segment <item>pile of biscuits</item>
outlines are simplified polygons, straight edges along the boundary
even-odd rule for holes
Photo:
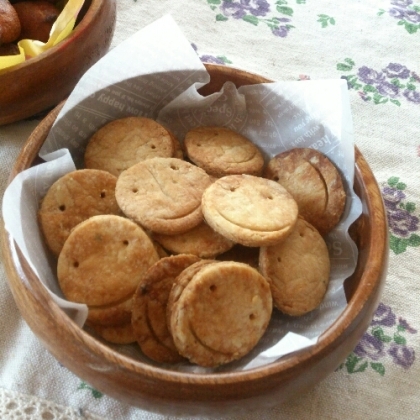
[[[62,291],[67,300],[86,304],[89,310],[87,324],[96,334],[112,343],[137,343],[144,354],[155,362],[172,363],[186,360],[201,366],[214,367],[239,359],[253,349],[266,331],[274,307],[289,316],[300,316],[316,308],[321,302],[327,290],[330,273],[329,253],[323,236],[337,225],[344,211],[346,196],[340,172],[327,157],[313,149],[294,149],[276,156],[266,162],[260,149],[245,137],[225,127],[197,127],[187,133],[182,143],[167,129],[152,119],[141,117],[127,117],[107,123],[90,138],[85,151],[85,168],[68,173],[53,184],[40,204],[39,221],[47,246],[57,259],[57,278]]]

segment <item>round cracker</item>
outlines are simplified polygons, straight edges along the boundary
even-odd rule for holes
[[[114,344],[130,344],[136,342],[133,331],[131,323],[128,323],[115,326],[111,326],[91,325],[90,328],[98,335],[107,341]]]
[[[179,354],[174,344],[166,323],[166,308],[168,299],[171,289],[176,277],[186,268],[200,259],[194,255],[178,255],[163,258],[154,264],[145,274],[134,295],[133,301],[132,320],[133,331],[137,342],[145,355],[155,361],[165,363],[173,363],[184,360]]]
[[[88,314],[87,321],[89,324],[93,324],[105,326],[114,326],[124,324],[131,322],[132,306],[132,296],[122,302],[114,304],[102,306],[88,306]]]
[[[120,207],[125,214],[147,229],[157,233],[171,235],[186,232],[199,224],[202,220],[201,199],[203,192],[212,182],[211,178],[200,168],[185,161],[175,158],[153,158],[139,163],[126,170],[119,176],[116,187],[116,198]]]
[[[113,215],[102,215],[92,217],[76,226],[67,239],[58,259],[57,272],[59,284],[65,296],[68,300],[94,306],[110,305],[127,299],[135,290],[146,270],[156,262],[159,258],[151,240],[139,225],[125,218]]]
[[[225,127],[213,126],[192,128],[186,135],[184,141],[184,148],[189,159],[197,165],[204,169],[210,175],[217,177],[236,174],[248,174],[258,176],[262,174],[264,163],[264,158],[258,147],[245,137],[238,133]]]
[[[92,216],[103,214],[122,214],[115,198],[115,189],[117,178],[108,172],[92,169],[74,170],[61,177],[51,185],[41,203],[38,215],[41,229],[48,247],[55,256],[59,255],[64,244],[72,229],[78,224]]]
[[[299,218],[294,230],[285,241],[280,244],[269,247],[261,247],[259,263],[261,272],[270,283],[274,304],[283,313],[294,316],[300,316],[316,308],[321,302],[327,290],[330,274],[330,261],[327,246],[324,240],[317,230],[303,218]]]
[[[300,214],[323,235],[331,231],[338,223],[343,213],[346,201],[346,195],[341,176],[338,170],[327,156],[316,150],[308,148],[296,148],[280,154],[271,159],[266,166],[264,173],[265,178],[274,180],[282,185],[292,194],[298,205]]]
[[[213,230],[208,224],[203,221],[199,225],[188,231],[177,235],[170,235],[154,234],[153,237],[162,247],[171,252],[177,254],[193,254],[198,256],[201,258],[213,258],[218,255],[227,251],[233,247],[234,243],[228,239]]]
[[[215,262],[204,266],[195,274],[183,290],[178,300],[174,303],[171,316],[171,329],[175,345],[180,353],[192,362],[202,366],[214,367],[241,358],[255,346],[265,332],[271,317],[272,307],[272,299],[269,285],[265,278],[255,269],[245,264],[234,262]]]
[[[298,214],[298,208],[295,201],[287,190],[276,182],[266,179],[249,175],[231,175],[219,179],[205,190],[202,200],[202,209],[206,221],[213,229],[232,241],[247,246],[256,247],[273,244],[285,239],[292,230],[296,222]]]
[[[178,153],[180,147],[177,143],[177,139],[164,127],[152,119],[144,117],[127,117],[111,121],[102,127],[90,138],[85,151],[84,159],[86,168],[91,168],[104,170],[113,174],[118,177],[121,172],[139,162],[154,157],[171,157]]]

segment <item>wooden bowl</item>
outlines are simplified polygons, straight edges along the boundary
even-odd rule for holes
[[[66,98],[84,73],[107,52],[111,42],[116,20],[116,0],[86,0],[79,14],[75,29],[70,36],[52,48],[38,56],[12,67],[0,70],[0,125],[6,124],[21,120],[42,111],[50,109]]]
[[[3,229],[2,238],[4,261],[12,292],[23,317],[48,350],[64,365],[84,380],[100,391],[126,403],[161,413],[193,415],[270,407],[305,391],[334,371],[354,348],[368,327],[379,302],[380,294],[384,284],[388,259],[387,222],[380,191],[371,170],[359,150],[355,148],[355,188],[363,203],[363,213],[350,229],[359,249],[358,263],[354,274],[345,282],[348,305],[340,317],[322,336],[317,344],[307,349],[288,355],[269,365],[244,372],[208,374],[180,373],[149,365],[117,352],[98,341],[73,323],[55,303],[21,256],[14,251],[15,247],[9,235]],[[31,135],[12,169],[10,180],[37,161],[37,155],[59,111],[58,106],[40,124]],[[237,86],[269,81],[259,76],[223,66],[207,65],[212,82],[203,89],[204,94],[214,92],[227,80],[233,81]]]

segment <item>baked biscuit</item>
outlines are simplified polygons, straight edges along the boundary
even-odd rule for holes
[[[198,225],[202,220],[201,199],[203,191],[211,184],[212,180],[203,169],[185,161],[175,158],[152,158],[136,164],[125,171],[119,176],[116,187],[116,198],[119,205],[126,216],[134,220],[148,230],[161,234],[177,234],[185,232]]]
[[[330,261],[327,246],[319,232],[303,218],[299,218],[294,230],[285,241],[280,244],[268,247],[260,247],[260,271],[270,283],[274,304],[283,313],[293,316],[300,316],[315,309],[321,302],[327,290],[330,274]]]
[[[38,217],[41,229],[48,247],[54,255],[58,256],[70,232],[76,225],[92,216],[103,214],[122,214],[115,198],[115,189],[117,178],[111,174],[105,171],[89,169],[71,171],[54,182],[41,202]]]
[[[203,258],[213,258],[218,255],[227,251],[235,244],[215,231],[203,221],[197,226],[187,232],[176,235],[170,235],[154,234],[153,237],[163,248],[174,254],[193,254]]]
[[[256,345],[265,331],[271,318],[272,306],[272,299],[269,285],[265,278],[256,270],[245,264],[234,262],[214,262],[202,267],[191,279],[173,305],[171,313],[171,330],[174,342],[180,354],[187,358],[192,362],[202,366],[215,367],[243,357]]]
[[[231,249],[217,256],[216,259],[222,261],[235,261],[245,263],[249,265],[254,268],[258,269],[259,265],[258,261],[259,261],[259,247],[249,247],[239,244],[235,244]]]
[[[126,117],[109,122],[101,128],[90,138],[85,151],[84,159],[86,168],[91,168],[105,170],[117,176],[126,169],[143,160],[155,157],[172,157],[179,154],[181,147],[176,137],[160,124],[152,119],[144,117]]]
[[[298,208],[296,202],[283,186],[273,181],[249,175],[230,175],[217,180],[205,190],[202,199],[202,210],[206,221],[213,229],[232,241],[247,246],[256,247],[274,244],[286,238],[294,227],[298,214]]]
[[[64,295],[70,301],[84,303],[90,306],[99,306],[115,304],[127,299],[134,293],[143,275],[159,258],[155,249],[150,239],[140,226],[125,218],[113,215],[102,215],[92,217],[76,226],[68,237],[58,258],[57,273],[59,284]]]
[[[166,319],[166,308],[169,294],[176,277],[186,268],[200,259],[196,255],[180,255],[163,258],[158,261],[146,272],[139,285],[134,295],[132,311],[132,321],[133,330],[136,340],[144,354],[155,361],[165,363],[174,363],[184,359],[179,355],[168,329]]]
[[[258,147],[249,140],[240,134],[225,127],[211,126],[205,126],[192,129],[186,134],[184,141],[184,148],[187,156],[190,160],[203,169],[210,175],[217,177],[236,174],[248,174],[258,176],[262,174],[264,163],[264,158]]]
[[[115,326],[109,326],[93,325],[89,327],[98,335],[107,341],[114,344],[130,344],[136,342],[131,323],[128,323]]]
[[[206,259],[202,259],[197,262],[186,268],[177,276],[174,282],[167,300],[166,313],[167,327],[170,332],[171,324],[171,316],[174,305],[181,295],[184,289],[188,284],[192,278],[203,266],[216,262],[216,260]]]
[[[109,305],[99,306],[92,306],[88,307],[88,312],[87,323],[91,325],[93,324],[105,326],[114,326],[124,324],[131,322],[132,308],[132,295],[129,298],[119,303]]]
[[[313,149],[305,148],[297,148],[277,155],[269,161],[263,174],[266,178],[274,180],[284,186],[295,199],[298,204],[300,214],[323,235],[332,230],[338,223],[343,213],[346,201],[346,195],[340,173],[328,157]]]

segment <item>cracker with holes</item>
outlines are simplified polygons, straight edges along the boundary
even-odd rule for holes
[[[189,254],[183,254],[175,256],[171,256],[161,259],[157,262],[146,272],[139,285],[134,295],[132,311],[132,321],[133,330],[136,340],[144,354],[155,361],[165,363],[175,363],[184,359],[179,354],[173,342],[172,337],[168,330],[166,318],[166,310],[169,294],[176,278],[183,270],[200,260],[197,256]]]
[[[297,148],[277,155],[269,161],[264,172],[264,176],[269,179],[274,180],[283,186],[292,194],[299,206],[299,213],[310,223],[317,228],[322,235],[328,234],[338,223],[343,213],[346,201],[346,195],[341,175],[329,158],[314,149],[304,148]]]
[[[159,258],[151,240],[141,227],[135,223],[123,217],[112,215],[102,215],[92,217],[76,226],[68,237],[58,258],[57,273],[59,284],[64,295],[68,300],[86,304],[90,306],[99,306],[115,304],[127,300],[135,291],[143,275]]]
[[[228,239],[213,230],[208,224],[203,221],[197,226],[187,232],[176,235],[172,235],[154,234],[153,237],[163,248],[174,254],[193,254],[203,258],[212,258],[227,251],[233,247],[234,243]]]
[[[286,240],[280,244],[260,249],[260,271],[269,282],[271,287],[275,307],[284,313],[293,316],[303,315],[318,307],[325,295],[328,286],[330,274],[330,260],[326,243],[318,231],[310,224],[302,218],[299,218],[295,228]]]
[[[180,354],[187,358],[192,362],[202,366],[215,367],[239,359],[251,351],[263,335],[271,318],[272,306],[272,299],[269,285],[266,279],[255,269],[245,264],[234,262],[215,262],[202,266],[192,277],[173,304],[170,319],[170,328],[174,342]]]
[[[202,169],[188,162],[175,158],[152,158],[136,164],[125,171],[119,176],[116,186],[116,199],[124,214],[138,223],[148,230],[161,234],[173,235],[185,232],[200,224],[202,220],[201,198],[204,190],[212,183],[210,176]]]
[[[205,126],[192,129],[186,134],[184,141],[184,148],[187,156],[190,160],[203,169],[209,174],[216,177],[221,177],[227,175],[240,174],[261,175],[264,164],[264,158],[257,146],[245,137],[235,131],[225,127],[211,126]]]
[[[108,172],[91,169],[83,169],[70,172],[58,179],[48,190],[40,205],[38,216],[41,229],[47,245],[54,255],[58,256],[71,230],[78,224],[92,216],[103,214],[122,214],[115,198],[115,189],[117,178]]]
[[[179,142],[166,128],[152,119],[144,117],[126,117],[109,122],[101,128],[90,138],[85,151],[84,158],[86,168],[91,168],[105,170],[117,176],[126,169],[143,160],[155,157],[168,157],[179,156],[182,152]]]
[[[202,202],[202,209],[206,221],[213,229],[232,241],[247,246],[256,247],[275,244],[285,239],[293,229],[298,216],[298,208],[296,202],[286,189],[274,181],[250,175],[231,175],[220,178],[207,188],[203,195]]]

